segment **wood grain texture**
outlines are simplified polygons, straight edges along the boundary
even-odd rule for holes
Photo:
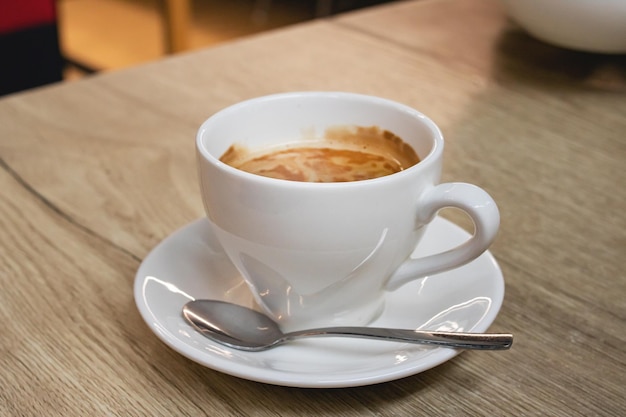
[[[113,416],[301,416],[490,415],[615,416],[625,414],[626,358],[626,215],[626,62],[623,56],[592,55],[563,50],[535,41],[509,22],[496,0],[426,0],[401,2],[279,30],[138,67],[7,97],[0,102],[0,416],[108,415]],[[331,390],[292,389],[255,383],[223,375],[188,360],[161,343],[141,320],[133,301],[132,284],[135,271],[150,249],[180,226],[203,215],[196,177],[194,143],[196,129],[205,118],[223,107],[253,96],[292,90],[342,90],[379,95],[409,104],[429,115],[440,125],[446,137],[444,181],[468,181],[484,187],[498,202],[502,215],[501,230],[492,250],[505,273],[506,293],[503,308],[491,330],[514,332],[516,340],[511,351],[497,353],[467,352],[440,366],[410,378],[369,387]],[[444,215],[469,228],[465,217],[448,210]]]

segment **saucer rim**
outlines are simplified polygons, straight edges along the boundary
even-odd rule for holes
[[[146,256],[137,270],[134,283],[134,296],[136,305],[143,319],[153,333],[165,344],[183,356],[201,365],[219,372],[247,380],[282,386],[305,388],[339,388],[363,386],[387,382],[418,374],[446,362],[460,354],[462,350],[438,347],[433,347],[429,353],[413,361],[412,366],[392,367],[385,371],[373,372],[368,376],[362,376],[358,378],[319,378],[312,380],[304,380],[297,374],[282,372],[266,368],[268,372],[281,374],[281,378],[275,378],[250,371],[250,365],[244,366],[235,360],[228,360],[205,352],[186,343],[172,334],[165,333],[155,321],[142,295],[142,289],[148,276],[142,273],[144,266],[150,261],[152,256],[173,237],[190,229],[209,226],[207,218],[200,218],[179,228],[160,241]],[[504,279],[501,268],[489,249],[480,256],[486,258],[491,270],[489,280],[493,281],[491,305],[482,317],[473,326],[471,332],[485,332],[496,318],[502,305],[504,297]],[[441,226],[453,229],[450,233],[462,233],[470,237],[469,233],[454,223],[437,215],[433,222],[441,222]],[[216,348],[235,351],[239,354],[257,355],[259,353],[237,351],[212,342]],[[296,344],[281,346],[280,349],[297,349]],[[427,240],[428,230],[423,237]],[[466,268],[466,264],[456,269]],[[181,314],[180,321],[184,322]],[[263,370],[257,367],[254,369]]]

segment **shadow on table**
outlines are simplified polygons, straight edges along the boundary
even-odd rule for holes
[[[528,35],[522,30],[518,28],[512,28],[503,32],[496,46],[496,50],[493,70],[494,78],[502,84],[525,83],[531,83],[543,88],[570,88],[600,90],[626,93],[626,54],[597,54],[565,49],[542,42]]]
[[[463,360],[462,355],[433,369],[395,381],[360,387],[327,389],[283,387],[244,380],[217,372],[194,363],[189,364],[205,384],[207,389],[219,386],[221,390],[236,390],[249,399],[263,399],[261,404],[253,404],[248,401],[242,401],[235,405],[239,412],[249,415],[260,408],[271,410],[278,415],[340,415],[353,413],[359,410],[370,413],[385,410],[392,410],[397,402],[399,408],[408,397],[415,397],[428,390],[445,390],[448,384],[458,384],[458,380],[466,373],[458,363]]]

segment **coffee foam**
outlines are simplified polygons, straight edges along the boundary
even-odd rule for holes
[[[321,138],[309,138],[307,134],[306,139],[277,146],[253,150],[238,144],[233,145],[220,157],[221,161],[241,170],[259,175],[288,180],[311,182],[335,182],[356,181],[381,177],[395,173],[414,165],[420,161],[415,151],[399,137],[392,133],[375,126],[368,127],[352,126],[339,126],[327,129]]]

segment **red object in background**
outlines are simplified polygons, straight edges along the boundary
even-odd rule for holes
[[[60,51],[55,0],[0,0],[0,95],[8,94],[44,85],[62,80],[62,72],[64,61]]]
[[[0,0],[0,33],[7,32],[47,23],[54,23],[56,20],[56,10],[54,0]]]

